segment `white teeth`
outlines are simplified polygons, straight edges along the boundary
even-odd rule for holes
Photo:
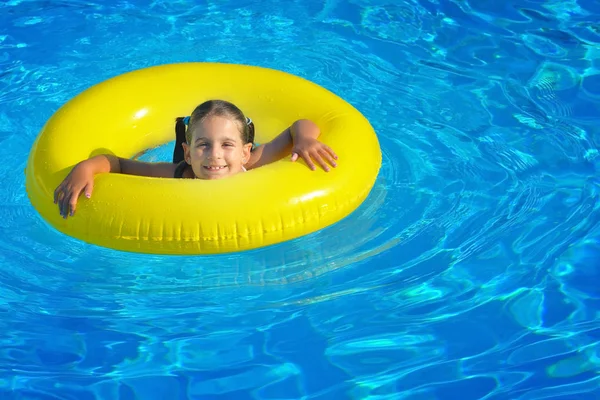
[[[205,168],[212,170],[219,170],[224,168],[227,166],[205,166]]]

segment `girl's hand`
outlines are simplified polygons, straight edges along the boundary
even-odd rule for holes
[[[69,216],[73,216],[76,210],[77,200],[83,190],[87,198],[91,197],[94,181],[94,172],[90,162],[87,160],[76,165],[69,174],[57,188],[54,193],[54,203],[58,204],[60,215],[65,219]]]
[[[296,161],[299,156],[303,158],[311,170],[315,170],[316,168],[312,160],[316,161],[326,172],[330,170],[329,165],[324,161],[326,160],[332,167],[336,167],[337,165],[335,161],[338,158],[334,151],[326,145],[313,138],[298,138],[297,142],[293,144],[291,161]]]

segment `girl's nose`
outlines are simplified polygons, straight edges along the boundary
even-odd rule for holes
[[[210,154],[211,158],[221,158],[222,154],[222,148],[221,150],[220,146],[213,146]]]

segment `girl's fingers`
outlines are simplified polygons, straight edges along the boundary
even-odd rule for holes
[[[63,218],[67,219],[69,215],[72,215],[71,205],[72,205],[75,199],[76,202],[75,190],[71,189],[68,193],[63,193],[63,195],[60,201],[60,214]]]
[[[309,152],[305,151],[301,153],[302,158],[303,158],[311,170],[315,170],[316,168],[311,158],[311,156]]]
[[[57,204],[60,199],[60,195],[62,194],[63,189],[63,185],[61,184],[55,189],[54,194],[54,204]]]
[[[85,186],[71,187],[65,188],[65,186],[61,184],[55,191],[54,196],[54,203],[58,205],[60,215],[65,219],[69,216],[73,216],[75,214],[78,200],[81,194],[84,193],[87,199],[91,197],[93,190],[93,181],[89,181]]]
[[[329,165],[325,162],[321,156],[318,151],[314,151],[312,155],[312,159],[313,157],[317,162],[325,171],[329,171]]]
[[[333,157],[330,153],[325,150],[321,150],[320,152],[321,156],[325,158],[329,163],[331,166],[336,167],[337,165]]]
[[[68,218],[69,214],[69,209],[71,201],[72,195],[72,193],[68,193],[63,200],[63,218]]]
[[[68,204],[69,208],[68,209],[68,214],[69,216],[73,216],[75,212],[77,203],[78,194],[73,194],[72,193],[71,198]]]
[[[91,196],[91,188],[88,184],[84,187],[79,187],[71,192],[71,195],[70,200],[68,204],[69,210],[69,215],[72,216],[74,215],[77,207],[77,203],[80,196],[84,190],[88,189]]]
[[[333,157],[333,159],[338,159],[338,157],[336,153],[328,146],[327,145],[323,145],[324,148],[331,157]]]
[[[91,198],[91,197],[93,190],[93,186],[94,181],[93,180],[89,182],[88,182],[86,186],[84,188],[86,198]]]
[[[303,159],[311,170],[316,170],[315,162],[322,167],[325,171],[329,171],[331,166],[336,167],[337,165],[336,161],[335,161],[338,157],[332,149],[322,143],[318,146],[312,146],[306,150],[299,150],[296,152],[292,153],[292,161],[297,160],[299,155]]]
[[[59,205],[60,215],[64,218],[66,217],[65,210],[65,204],[67,201],[67,196],[63,195],[61,199],[59,201]]]

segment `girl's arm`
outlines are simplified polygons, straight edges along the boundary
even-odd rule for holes
[[[78,163],[56,189],[54,193],[54,204],[58,203],[59,211],[63,218],[74,215],[78,198],[84,191],[86,197],[90,198],[92,193],[95,175],[101,173],[117,173],[153,177],[173,177],[176,165],[171,163],[150,163],[121,158],[111,155],[99,155]]]
[[[325,171],[329,171],[329,167],[328,163],[335,168],[337,156],[332,149],[317,140],[320,134],[320,130],[316,124],[309,120],[304,119],[296,121],[288,128],[271,141],[263,145],[257,147],[251,154],[250,159],[246,166],[247,169],[257,168],[264,165],[274,162],[284,157],[288,154],[292,153],[292,161],[296,161],[301,156],[312,170],[316,169],[313,160],[317,162]]]

